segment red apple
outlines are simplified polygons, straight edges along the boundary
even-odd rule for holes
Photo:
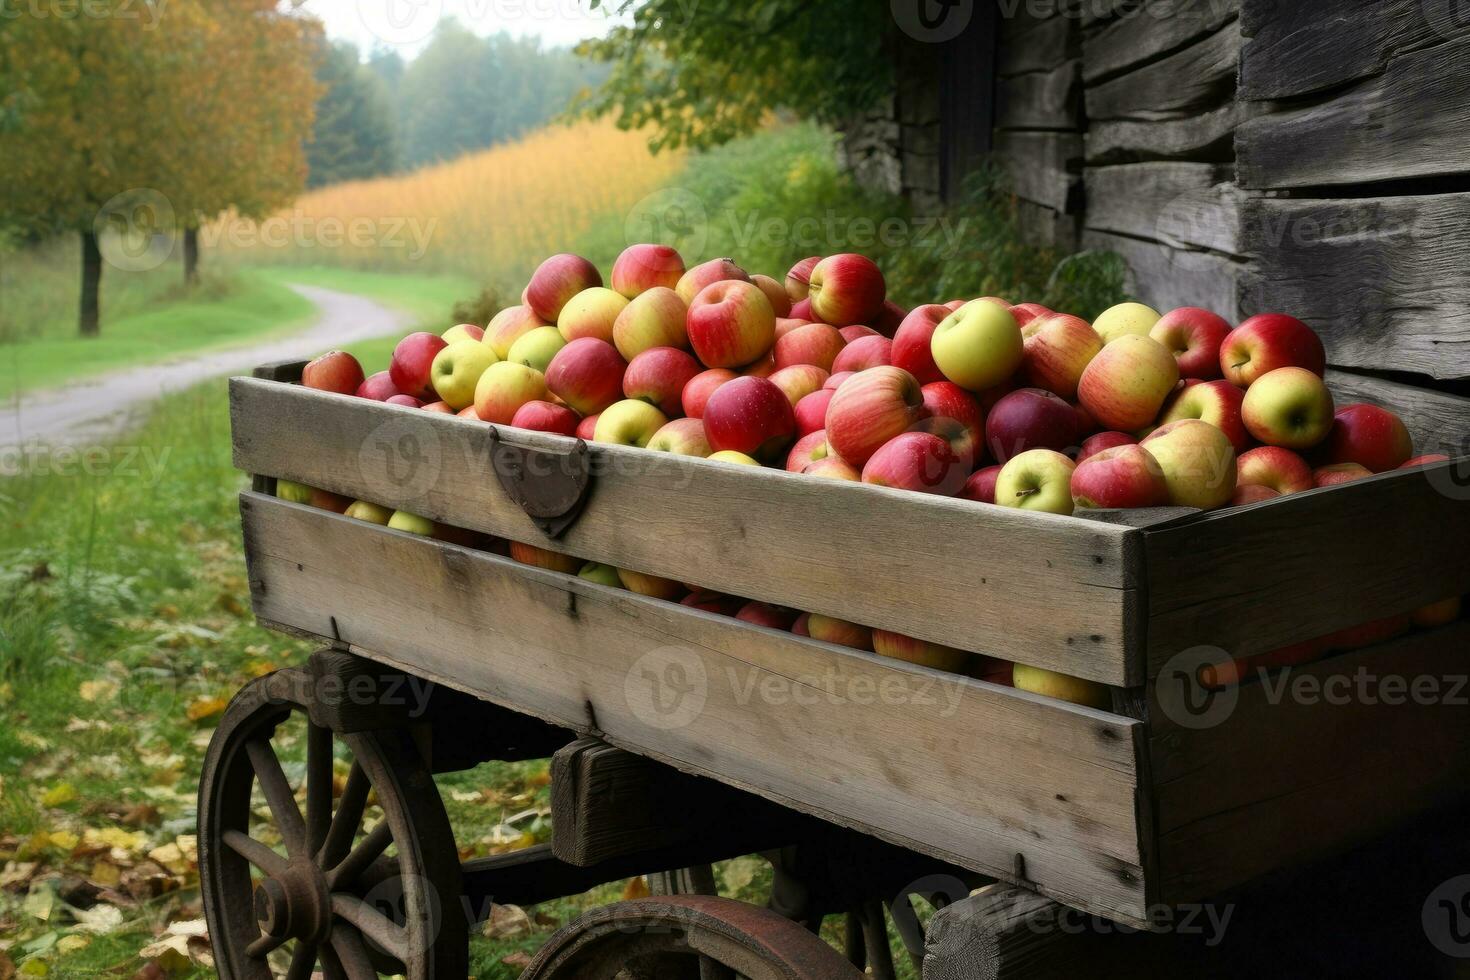
[[[541,320],[528,306],[518,305],[505,308],[495,315],[486,328],[484,342],[489,344],[500,360],[507,360],[512,346],[518,339],[536,328],[549,325]]]
[[[886,443],[873,454],[862,469],[862,482],[871,484],[953,497],[963,487],[966,477],[965,469],[946,441],[938,436],[925,432],[904,432]]]
[[[1160,424],[1192,418],[1205,421],[1215,426],[1225,433],[1239,454],[1250,447],[1252,440],[1242,418],[1242,407],[1246,393],[1228,381],[1216,380],[1191,385],[1181,389],[1165,403],[1160,416]]]
[[[421,405],[421,410],[429,412],[447,414],[457,414],[448,404],[442,401],[437,401]],[[401,396],[395,396],[395,398],[408,398],[412,396]]]
[[[391,404],[414,408],[421,408],[425,407],[425,403],[421,400],[408,395],[396,394],[384,400],[386,404]],[[447,403],[438,402],[434,404],[444,404],[446,411],[454,411]]]
[[[533,368],[511,362],[495,362],[485,370],[476,386],[474,402],[467,411],[473,412],[473,417],[495,424],[510,424],[519,408],[530,401],[548,400],[548,391],[544,375]]]
[[[891,358],[892,341],[884,337],[876,335],[862,337],[847,344],[835,357],[832,367],[833,372],[858,372],[874,367],[889,365]]]
[[[993,408],[986,419],[986,444],[994,458],[1002,463],[1027,450],[1043,448],[1065,453],[1076,448],[1080,437],[1077,413],[1069,403],[1051,392],[1036,388],[1024,388],[1004,396]]]
[[[804,396],[794,407],[798,435],[804,435],[824,428],[827,409],[835,392],[825,386],[823,389]]]
[[[354,396],[365,382],[364,372],[358,360],[352,354],[334,349],[309,362],[302,371],[302,383],[304,387]]]
[[[580,571],[584,564],[581,559],[568,555],[516,541],[510,541],[509,546],[510,557],[520,563],[573,575]]]
[[[393,383],[389,371],[381,371],[367,378],[360,384],[355,393],[359,397],[367,398],[372,400],[385,401],[391,397],[400,393]]]
[[[390,364],[390,376],[393,384],[399,393],[408,394],[423,400],[432,400],[434,396],[431,384],[431,369],[435,356],[448,345],[440,336],[425,332],[416,332],[407,336],[396,345]]]
[[[580,256],[564,253],[550,256],[538,266],[524,292],[523,302],[542,322],[556,324],[563,308],[572,297],[585,290],[604,285],[601,275],[593,264]]]
[[[880,312],[872,321],[873,328],[884,337],[893,338],[909,312],[891,300],[885,300]]]
[[[720,615],[733,616],[747,604],[747,600],[739,597],[706,590],[692,592],[681,600],[681,605]]]
[[[1355,403],[1337,408],[1325,447],[1328,460],[1333,463],[1356,462],[1377,473],[1400,467],[1413,456],[1413,440],[1400,418],[1392,412],[1371,404]]]
[[[1130,434],[1113,431],[1097,432],[1083,441],[1077,455],[1077,460],[1079,464],[1094,455],[1107,449],[1136,444],[1138,440]]]
[[[542,400],[527,402],[516,410],[510,424],[514,427],[569,436],[575,435],[580,418],[575,412],[565,406]]]
[[[806,620],[807,635],[817,640],[867,651],[872,651],[872,632],[868,627],[832,617],[811,613]]]
[[[827,426],[829,441],[836,452],[855,467],[862,467],[881,446],[926,416],[922,388],[914,377],[901,369],[883,365],[858,373],[837,390],[828,407]]]
[[[623,398],[623,381],[627,366],[612,344],[595,338],[586,337],[571,341],[552,358],[545,375],[547,388],[582,416],[597,414]]]
[[[791,404],[784,392],[767,378],[742,377],[728,382],[718,388],[706,403],[703,417],[707,440],[715,452],[732,451],[743,453],[763,462],[771,462],[780,458],[795,437],[795,422]]]
[[[739,377],[734,372],[723,368],[705,370],[686,383],[681,398],[684,416],[698,419],[702,418],[709,398],[720,386]]]
[[[682,258],[674,248],[660,244],[635,244],[628,247],[620,254],[613,264],[610,276],[612,288],[630,300],[650,289],[657,287],[675,288],[685,272],[685,266]]]
[[[813,461],[800,471],[803,475],[854,482],[860,481],[861,475],[858,470],[839,456],[830,455],[820,459]]]
[[[787,334],[795,330],[800,327],[810,325],[811,321],[786,317],[777,317],[775,331],[774,331],[777,342]]]
[[[614,321],[612,331],[612,341],[622,356],[629,361],[643,351],[658,347],[689,348],[689,343],[686,329],[687,307],[673,290],[659,285],[645,291],[623,308]]]
[[[824,388],[834,390],[840,387],[847,380],[855,376],[857,372],[848,371],[842,372],[835,372],[830,375],[826,383],[824,383]]]
[[[812,271],[823,258],[819,256],[811,256],[797,262],[788,272],[785,277],[784,286],[793,303],[798,303],[808,298],[810,278]]]
[[[1321,638],[1319,642],[1329,650],[1353,650],[1385,642],[1409,631],[1412,626],[1412,616],[1408,614],[1399,614],[1382,618],[1334,632]]]
[[[794,407],[803,397],[821,390],[828,377],[828,372],[817,366],[805,364],[798,364],[775,371],[768,378],[786,394]]]
[[[812,323],[799,325],[776,339],[774,351],[776,364],[779,369],[799,364],[810,364],[831,372],[833,363],[847,343],[836,328],[829,325]]]
[[[1220,349],[1231,328],[1223,318],[1212,312],[1201,308],[1183,307],[1169,312],[1150,328],[1149,336],[1161,343],[1175,355],[1181,377],[1211,380],[1222,377]]]
[[[758,287],[748,281],[730,280],[717,282],[702,289],[690,304],[687,320],[688,337],[700,360],[709,367],[734,367],[751,364],[771,350],[774,343],[775,315],[769,301]]]
[[[1356,481],[1373,475],[1372,471],[1358,463],[1352,462],[1347,462],[1322,466],[1313,471],[1313,481],[1314,487],[1326,487]]]
[[[793,319],[798,319],[804,322],[820,322],[811,309],[810,299],[803,299],[793,304],[788,318]]]
[[[1123,509],[1161,506],[1168,502],[1168,489],[1163,472],[1157,461],[1143,446],[1126,445],[1100,451],[1079,464],[1073,472],[1070,485],[1075,505],[1080,508]]]
[[[1023,327],[1037,319],[1055,315],[1053,311],[1043,305],[1034,303],[1024,303],[1008,307],[1016,321],[1018,326]]]
[[[798,616],[798,611],[785,607],[772,605],[767,603],[752,601],[743,606],[736,614],[735,618],[753,624],[783,631],[788,631]]]
[[[667,423],[657,431],[646,447],[651,450],[702,458],[708,457],[712,452],[705,435],[702,419],[678,418]]]
[[[585,441],[593,441],[597,424],[600,418],[600,413],[584,417],[578,424],[575,433],[576,437]]]
[[[904,319],[894,334],[890,354],[891,364],[908,371],[924,385],[944,380],[943,374],[934,363],[931,348],[932,335],[940,322],[949,315],[950,309],[937,303],[917,306]]]
[[[871,259],[857,253],[843,253],[826,257],[814,267],[809,279],[809,295],[813,311],[821,321],[840,327],[870,322],[881,313],[886,294],[886,286],[882,272]]]
[[[930,417],[954,419],[964,425],[972,435],[977,460],[983,451],[985,432],[985,418],[978,402],[972,394],[951,382],[941,380],[924,385],[922,390],[924,405]]]
[[[482,416],[476,406],[472,404],[455,413],[458,417],[468,419],[479,421],[495,421],[495,419],[489,418]],[[509,424],[510,418],[501,419],[505,424]],[[446,408],[453,413],[453,408],[446,404]]]
[[[656,347],[644,351],[630,360],[622,377],[622,392],[628,398],[643,400],[658,407],[668,416],[675,417],[682,413],[682,393],[689,382],[702,372],[700,365],[689,353],[670,347]]]
[[[1425,466],[1438,462],[1443,462],[1447,461],[1451,458],[1444,454],[1435,453],[1423,455],[1409,460],[1402,464],[1398,469],[1407,469]]]
[[[776,282],[772,277],[753,273],[750,277],[751,282],[760,288],[767,297],[775,313],[778,318],[787,318],[791,309],[792,301],[781,284]]]
[[[739,372],[741,376],[769,378],[778,370],[775,363],[773,350],[750,364],[740,368]]]
[[[1161,344],[1149,338],[1132,334],[1124,334],[1105,346],[1084,371],[1078,386],[1079,400],[1099,426],[1118,431],[1135,431],[1153,422],[1179,380],[1178,367],[1173,354]]]
[[[974,470],[976,464],[984,455],[983,435],[978,434],[975,428],[956,419],[942,416],[923,419],[916,423],[911,431],[932,434],[942,439],[950,448],[962,471],[962,475],[967,475]]]
[[[1267,486],[1252,484],[1239,484],[1233,494],[1228,506],[1243,506],[1277,498],[1283,494]]]
[[[1303,458],[1291,450],[1274,446],[1262,446],[1250,450],[1240,455],[1237,461],[1238,485],[1252,485],[1268,487],[1280,494],[1290,494],[1310,489],[1314,486],[1311,468]]]
[[[1220,348],[1220,365],[1224,378],[1240,387],[1247,388],[1264,375],[1282,367],[1298,367],[1322,377],[1325,372],[1326,360],[1324,347],[1318,335],[1302,321],[1284,314],[1263,314],[1248,319],[1225,337]]]
[[[785,469],[789,472],[799,473],[804,471],[807,466],[819,460],[829,458],[833,455],[827,443],[826,432],[820,429],[800,437],[792,447],[786,458]]]
[[[959,649],[884,630],[874,629],[872,633],[873,650],[882,656],[952,673],[962,673],[973,659],[972,655]]]
[[[676,292],[686,305],[691,305],[695,297],[705,288],[715,283],[725,281],[741,281],[749,283],[749,275],[729,258],[720,258],[708,261],[689,269],[680,279],[676,287]]]
[[[996,483],[1000,474],[1003,469],[1003,465],[998,464],[980,469],[970,476],[958,495],[961,498],[994,505]]]
[[[1087,366],[1103,347],[1102,340],[1086,321],[1071,315],[1048,315],[1033,319],[1022,327],[1023,345],[1022,373],[1033,387],[1044,389],[1068,400],[1076,399],[1078,382]]]
[[[872,328],[865,325],[855,324],[846,326],[840,328],[839,333],[848,344],[866,337],[881,337],[882,335]]]

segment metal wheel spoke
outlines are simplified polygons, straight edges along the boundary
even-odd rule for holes
[[[401,961],[406,960],[409,954],[409,941],[406,929],[394,923],[384,915],[354,896],[343,894],[333,894],[331,900],[333,914],[355,926],[364,936],[377,944],[380,948]]]
[[[311,977],[316,960],[316,945],[304,942],[298,942],[283,980],[307,980]]]
[[[376,980],[377,974],[359,932],[338,924],[332,931],[330,943],[348,980]]]
[[[324,842],[319,850],[319,867],[334,868],[348,853],[362,819],[371,785],[360,763],[354,762],[336,812],[332,819]]]
[[[308,854],[316,854],[324,843],[332,817],[333,761],[333,735],[330,729],[308,723],[306,781],[306,837]]]
[[[336,867],[330,869],[327,874],[328,889],[335,891],[350,884],[381,855],[392,842],[392,832],[387,820],[383,818],[363,839]]]
[[[262,959],[289,940],[289,936],[278,937],[263,934],[248,945],[245,952],[248,957]]]
[[[267,874],[274,875],[281,873],[288,865],[288,861],[267,845],[250,837],[244,832],[237,830],[228,830],[223,833],[222,838],[223,843],[238,855]]]
[[[318,946],[318,958],[321,966],[321,970],[324,980],[349,980],[340,959],[329,941]]]
[[[305,833],[303,819],[292,790],[278,759],[268,740],[260,738],[247,742],[246,747],[252,766],[290,854],[294,857],[302,853],[305,842]]]

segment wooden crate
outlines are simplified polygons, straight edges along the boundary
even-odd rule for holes
[[[1452,704],[1278,704],[1269,685],[1244,685],[1227,719],[1195,729],[1165,702],[1175,655],[1202,646],[1257,653],[1470,590],[1470,494],[1463,460],[1223,512],[1120,523],[1052,516],[605,445],[590,445],[593,485],[580,519],[553,543],[507,497],[489,465],[490,425],[243,377],[230,382],[236,466],[403,509],[446,523],[757,599],[791,605],[1114,685],[1116,712],[1099,711],[822,643],[248,492],[241,502],[254,609],[263,623],[324,640],[627,749],[1123,922],[1143,923],[1153,903],[1195,901],[1269,870],[1334,850],[1464,791],[1470,771],[1470,713]],[[1320,679],[1356,670],[1438,677],[1466,673],[1464,621],[1308,667]],[[575,440],[500,428],[502,443],[566,453]],[[1462,405],[1437,404],[1434,416],[1470,420]]]

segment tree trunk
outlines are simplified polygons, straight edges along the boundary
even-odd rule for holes
[[[90,230],[82,232],[82,272],[79,329],[82,336],[96,336],[99,332],[99,299],[102,274],[102,259],[96,233]]]
[[[199,250],[198,229],[194,227],[186,227],[184,231],[183,250],[184,276],[186,287],[192,288],[198,285],[199,279]]]

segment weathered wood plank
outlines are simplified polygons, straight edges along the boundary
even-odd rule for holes
[[[490,426],[461,419],[252,379],[233,379],[231,389],[236,466],[249,472],[267,473],[426,516],[434,520],[730,593],[832,615],[1110,683],[1127,683],[1129,649],[1136,649],[1134,593],[1123,556],[1127,529],[916,494],[602,444],[589,447],[594,482],[583,513],[559,543],[547,542],[523,511],[506,496],[489,462]],[[507,428],[499,430],[505,443],[567,452],[573,440]],[[863,542],[863,588],[852,589],[853,543]]]
[[[1082,51],[1084,82],[1093,84],[1131,68],[1173,53],[1220,30],[1223,26],[1235,20],[1239,13],[1240,0],[1144,0],[1084,39]]]
[[[1470,642],[1470,623],[1464,621],[1277,674],[1235,689],[1236,703],[1218,702],[1205,709],[1223,716],[1217,725],[1189,728],[1162,708],[1156,688],[1150,714],[1153,778],[1159,824],[1160,900],[1168,903],[1196,901],[1266,873],[1332,854],[1470,790],[1470,713],[1465,704],[1465,648]],[[1183,716],[1193,726],[1209,715]]]
[[[1080,210],[1082,202],[1082,139],[1079,133],[1053,132],[1001,132],[996,133],[995,155],[1003,164],[1010,179],[1012,189],[1018,197],[1044,206],[1056,212],[1071,213]]]
[[[1232,21],[1204,39],[1174,54],[1108,81],[1085,88],[1086,115],[1092,120],[1122,119],[1156,120],[1191,116],[1233,100],[1241,40],[1237,25]]]
[[[1209,161],[1223,163],[1233,163],[1235,131],[1240,122],[1261,111],[1261,107],[1246,103],[1231,102],[1223,106],[1179,119],[1155,121],[1092,121],[1085,136],[1086,163],[1099,166],[1153,160]]]
[[[1265,652],[1470,591],[1470,491],[1463,485],[1466,463],[1437,463],[1419,470],[1386,473],[1354,483],[1284,496],[1249,508],[1210,513],[1172,527],[1144,531],[1149,581],[1148,673],[1153,677],[1172,656],[1199,646],[1216,646],[1237,657]]]
[[[1087,169],[1085,173],[1088,208],[1084,219],[1088,228],[1158,241],[1177,248],[1201,248],[1231,254],[1240,254],[1240,211],[1243,195],[1233,182],[1233,168],[1226,165],[1203,163],[1171,163],[1159,162]]]
[[[1075,18],[1057,16],[1044,19],[1025,30],[1003,34],[999,51],[998,68],[1000,77],[1009,77],[1030,72],[1047,72],[1078,56],[1080,52],[1080,34]]]
[[[1240,98],[1251,100],[1281,100],[1328,90],[1384,71],[1391,60],[1399,54],[1470,34],[1470,22],[1460,13],[1454,0],[1318,0],[1312,3],[1289,3],[1278,0],[1243,0],[1241,18],[1243,32],[1248,39],[1241,56]]]
[[[1052,70],[1019,75],[1001,80],[998,84],[998,103],[997,126],[1002,129],[1075,130],[1079,128],[1081,102],[1080,59],[1073,59]]]
[[[1160,243],[1093,230],[1085,230],[1082,239],[1084,247],[1115,251],[1126,260],[1130,268],[1129,292],[1162,312],[1183,306],[1199,306],[1213,310],[1228,320],[1238,320],[1239,301],[1236,286],[1243,265],[1215,253],[1177,249]]]
[[[1022,240],[1026,243],[1056,249],[1065,254],[1070,254],[1078,250],[1081,215],[1061,213],[1045,206],[1022,199],[1016,199],[1017,223]]]
[[[1470,377],[1470,266],[1463,260],[1470,248],[1470,193],[1338,200],[1253,199],[1242,210],[1244,248],[1255,258],[1242,280],[1242,302],[1247,311],[1288,310],[1310,323],[1322,334],[1332,363],[1343,366],[1422,373],[1437,378]]]
[[[1415,449],[1418,454],[1443,453],[1454,459],[1470,456],[1470,398],[1463,397],[1344,371],[1328,369],[1327,380],[1339,405],[1354,402],[1370,402],[1387,408],[1399,415],[1415,440]],[[1470,481],[1470,469],[1462,469],[1463,481]]]
[[[1137,842],[1135,721],[785,634],[283,501],[247,493],[240,498],[255,612],[262,621],[310,634],[337,633],[349,649],[434,680],[818,817],[982,873],[1006,878],[1020,854],[1036,889],[1068,904],[1132,922],[1142,919],[1144,884]]]
[[[1470,172],[1470,99],[1465,99],[1464,66],[1470,55],[1470,36],[1393,58],[1383,72],[1319,104],[1259,116],[1241,125],[1236,139],[1241,185],[1251,188],[1279,188],[1333,186]]]

